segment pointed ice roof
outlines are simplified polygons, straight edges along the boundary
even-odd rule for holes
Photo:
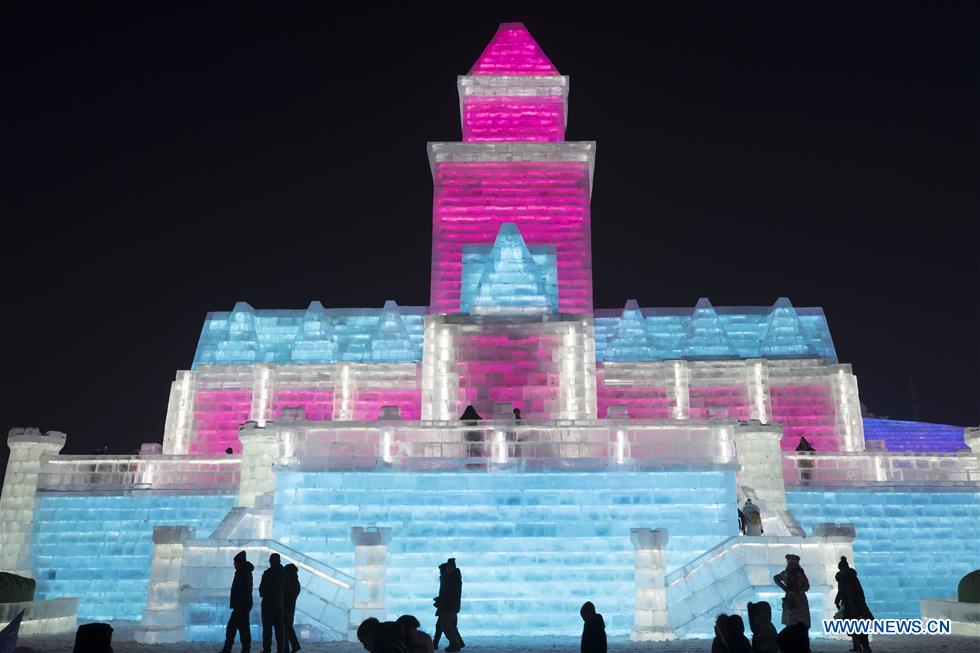
[[[471,69],[468,74],[474,76],[559,76],[558,71],[522,23],[502,23],[492,39]]]
[[[414,353],[414,347],[403,320],[397,303],[392,300],[387,300],[380,314],[377,326],[370,337],[371,360],[377,362],[394,362],[402,360]]]
[[[555,260],[554,274],[548,274],[547,266],[544,270],[526,244],[516,224],[508,222],[501,225],[492,247],[488,253],[473,301],[474,310],[479,313],[494,312],[505,312],[509,309],[525,312],[529,310],[549,311],[557,309],[557,269],[553,249],[549,247],[544,255],[549,260]]]
[[[646,322],[638,303],[635,299],[630,299],[626,303],[609,342],[606,346],[608,360],[634,361],[659,360],[657,347],[650,336]]]
[[[689,357],[696,358],[734,358],[738,357],[737,351],[715,309],[707,298],[700,298],[696,305],[687,327],[685,337],[682,343],[682,348],[689,353]]]
[[[817,355],[809,341],[809,337],[798,316],[797,312],[788,298],[781,297],[774,304],[767,320],[766,329],[761,341],[760,352],[763,357],[807,357]]]

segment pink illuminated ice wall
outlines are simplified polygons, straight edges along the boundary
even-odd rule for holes
[[[528,245],[553,245],[557,251],[560,312],[591,312],[592,304],[590,210],[592,143],[565,143],[564,137],[568,79],[560,75],[521,23],[503,24],[467,76],[459,78],[464,143],[429,144],[434,184],[432,281],[430,304],[432,312],[453,313],[460,310],[460,293],[462,246],[492,244],[503,222],[515,222]]]

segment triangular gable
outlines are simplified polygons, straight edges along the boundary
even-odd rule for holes
[[[474,76],[559,76],[557,70],[522,23],[502,23],[492,39],[471,69],[468,74]]]
[[[738,356],[737,351],[730,339],[720,318],[708,299],[700,298],[695,308],[688,324],[682,346],[685,358],[734,358]]]
[[[767,320],[766,329],[761,341],[760,352],[763,357],[799,357],[816,356],[815,352],[809,341],[809,337],[797,314],[795,309],[787,298],[783,297],[778,299],[772,308]]]

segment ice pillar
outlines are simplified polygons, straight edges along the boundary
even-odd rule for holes
[[[388,544],[391,538],[391,529],[387,527],[351,527],[351,539],[354,545],[355,579],[354,596],[350,619],[351,628],[356,628],[361,622],[370,617],[374,617],[382,621],[386,620],[386,588]]]
[[[635,609],[634,626],[631,632],[631,640],[654,641],[672,640],[676,638],[669,621],[666,592],[666,550],[668,539],[667,529],[632,528],[630,532],[630,538],[634,547],[635,565]]]
[[[858,394],[857,379],[851,371],[850,365],[844,364],[830,366],[833,371],[831,381],[832,393],[836,406],[835,430],[840,451],[864,451],[864,443],[863,422]]]
[[[770,397],[768,367],[764,359],[752,359],[745,361],[746,383],[749,419],[757,420],[764,424],[769,422],[771,418],[771,401]]]
[[[969,427],[964,430],[964,441],[978,459],[978,464],[980,464],[980,427]],[[980,473],[980,469],[978,469],[978,473]]]
[[[690,419],[689,395],[690,372],[687,361],[679,360],[667,361],[666,390],[671,412],[671,419]]]
[[[846,556],[849,562],[854,565],[853,541],[856,535],[854,524],[817,523],[813,525],[811,537],[823,538],[823,545],[817,550],[820,556],[820,560],[805,560],[801,562],[807,570],[812,584],[823,584],[826,589],[823,602],[824,612],[821,616],[811,614],[811,622],[816,625],[823,619],[832,619],[836,609],[834,601],[838,588],[835,579],[841,555]]]
[[[66,437],[64,433],[53,431],[42,434],[35,428],[15,428],[10,430],[8,437],[9,456],[0,499],[0,570],[28,577],[32,576],[29,562],[30,552],[30,542],[38,481],[42,462],[45,457],[59,453],[65,444]]]
[[[146,603],[140,624],[134,632],[134,638],[137,642],[147,644],[182,642],[187,640],[183,619],[184,607],[180,601],[180,578],[185,542],[195,538],[195,528],[184,526],[154,526],[152,540],[154,545]]]
[[[239,438],[242,445],[239,493],[237,505],[241,507],[254,507],[256,498],[260,495],[275,491],[276,484],[273,464],[278,453],[278,440],[275,429],[261,427],[254,422],[248,422],[239,428]]]
[[[352,364],[348,363],[341,363],[339,366],[336,384],[333,395],[333,419],[339,421],[348,421],[354,419],[354,396],[355,390],[354,386],[355,378],[355,373]]]
[[[423,420],[455,420],[458,415],[459,374],[457,361],[456,334],[459,328],[446,324],[443,315],[425,316],[425,327],[423,345],[422,384],[422,396],[421,415]]]
[[[163,453],[170,455],[179,454],[185,454],[189,452],[189,442],[193,427],[195,388],[195,374],[191,371],[178,371],[176,379],[172,382],[163,441]]]
[[[252,400],[250,412],[250,421],[254,421],[260,426],[265,426],[267,420],[272,419],[272,410],[275,388],[276,372],[274,366],[267,364],[255,364],[253,368],[253,385]]]
[[[736,425],[734,434],[737,460],[741,468],[739,474],[740,484],[752,488],[760,499],[766,502],[768,509],[774,511],[786,511],[785,485],[782,468],[782,453],[780,444],[784,431],[780,425],[766,425],[755,419]]]

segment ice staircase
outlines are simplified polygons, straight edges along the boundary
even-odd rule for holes
[[[841,553],[847,551],[846,539],[833,537],[765,536],[737,536],[728,539],[666,576],[668,609],[672,628],[679,638],[712,637],[716,614],[724,612],[739,614],[746,618],[746,602],[768,601],[773,606],[773,617],[778,627],[783,593],[773,584],[773,577],[785,567],[787,553],[799,554],[811,585],[808,595],[813,622],[817,623],[826,611],[828,594],[833,598],[833,571]]]
[[[848,522],[856,524],[853,564],[861,579],[871,611],[878,618],[914,618],[920,616],[919,599],[954,595],[958,582],[965,574],[980,567],[980,539],[977,535],[977,527],[980,522],[980,487],[968,488],[896,488],[812,489],[787,491],[787,501],[794,514],[806,529],[819,522]]]
[[[606,618],[608,634],[628,634],[633,625],[634,585],[634,554],[629,535],[630,527],[656,527],[670,530],[668,559],[679,565],[736,533],[734,469],[698,471],[541,473],[391,472],[336,473],[280,471],[277,475],[273,538],[351,574],[353,570],[352,526],[390,526],[387,584],[387,617],[413,613],[430,632],[435,624],[432,600],[438,590],[438,564],[454,556],[463,573],[463,597],[459,628],[467,635],[581,634],[580,605],[587,600],[594,601]]]
[[[274,540],[232,540],[206,539],[185,541],[180,584],[180,602],[184,607],[184,624],[190,641],[217,641],[222,639],[228,615],[228,595],[234,574],[233,557],[240,551],[246,551],[248,559],[255,565],[254,582],[256,594],[261,574],[271,553],[280,553],[283,565],[293,563],[298,567],[301,592],[298,598],[296,622],[316,629],[319,639],[344,640],[348,638],[349,616],[354,594],[354,577]]]

